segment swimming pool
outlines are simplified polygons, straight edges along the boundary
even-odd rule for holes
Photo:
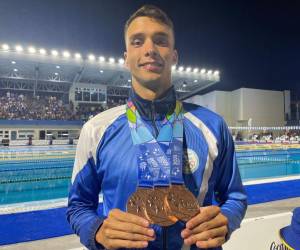
[[[279,177],[298,175],[300,174],[300,149],[291,149],[261,150],[253,150],[237,151],[237,158],[242,180],[245,181],[261,179]]]
[[[46,200],[67,197],[73,166],[76,148],[75,146],[57,146],[30,147],[0,148],[0,205],[29,201]],[[241,150],[237,151],[237,157],[240,170],[243,181],[254,180],[269,178],[298,175],[300,174],[300,149],[285,149],[277,150]]]
[[[10,149],[6,148],[0,149],[0,204],[6,204],[30,201],[54,199],[66,197],[67,195],[71,177],[75,154],[76,146],[51,146],[47,147],[13,148]]]

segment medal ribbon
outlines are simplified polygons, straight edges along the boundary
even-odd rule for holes
[[[170,182],[176,184],[182,184],[184,183],[182,175],[183,127],[183,120],[184,114],[181,102],[176,101],[176,106],[173,113],[168,113],[163,120],[161,129],[157,138],[154,137],[141,117],[133,102],[129,100],[127,104],[126,113],[131,133],[132,140],[134,145],[138,146],[138,179],[140,187],[169,186]]]

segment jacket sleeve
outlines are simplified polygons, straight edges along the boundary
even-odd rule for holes
[[[97,174],[95,160],[93,154],[94,143],[91,134],[92,129],[85,124],[82,129],[77,146],[73,170],[71,186],[69,192],[67,212],[66,213],[68,222],[70,223],[72,229],[80,238],[80,242],[88,248],[94,250],[103,249],[105,248],[95,241],[95,235],[104,220],[97,213],[101,183],[101,179]]]
[[[233,139],[229,131],[227,126],[222,119],[221,130],[221,138],[219,148],[219,154],[215,162],[216,166],[219,171],[217,182],[215,189],[215,196],[216,200],[220,205],[222,214],[228,218],[228,233],[226,237],[227,241],[230,237],[231,233],[238,228],[239,228],[242,220],[244,218],[247,207],[247,197],[242,183],[240,174],[237,162]]]

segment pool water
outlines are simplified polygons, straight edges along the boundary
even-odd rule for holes
[[[15,148],[9,151],[7,149],[0,149],[0,204],[6,204],[22,202],[53,199],[67,197],[72,173],[76,148],[73,146],[54,146],[50,147],[45,147]]]
[[[243,151],[238,151],[237,154],[238,165],[240,170],[241,176],[243,181],[271,178],[288,176],[299,175],[300,173],[300,149],[289,149],[285,150],[263,150],[249,151],[251,150]]]
[[[67,197],[71,178],[75,154],[76,146],[50,146],[48,147],[38,147],[6,148],[0,149],[0,205],[30,201],[46,200]],[[237,158],[240,171],[243,181],[296,175],[300,175],[300,149],[289,149],[287,150],[257,150],[237,151]]]

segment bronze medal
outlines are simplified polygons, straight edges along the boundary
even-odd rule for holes
[[[200,208],[197,200],[195,196],[183,185],[171,185],[169,189],[168,193],[165,197],[166,208],[168,213],[177,218],[180,220],[185,222],[189,220],[200,212]]]
[[[150,188],[138,188],[135,193],[133,193],[130,197],[127,202],[127,212],[141,217],[149,221],[149,217],[147,216],[146,209],[146,202],[148,198],[148,194],[152,192],[152,189]]]
[[[146,204],[146,212],[151,222],[151,223],[166,227],[167,226],[173,225],[176,221],[175,222],[170,219],[165,208],[165,203],[164,205],[166,195],[168,194],[168,187],[155,187],[151,193],[149,193],[148,198]]]

